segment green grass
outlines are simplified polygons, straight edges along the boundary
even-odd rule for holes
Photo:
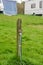
[[[17,19],[20,18],[22,19],[22,59],[26,61],[28,64],[29,65],[43,65],[43,17],[39,16],[34,16],[22,15],[10,16],[6,16],[2,14],[0,14],[0,65],[6,65],[10,61],[11,61],[12,65],[13,65],[16,65],[12,63],[15,63],[12,61],[16,61],[14,60],[16,59],[12,58],[16,56],[16,44],[17,46],[16,39],[16,29],[17,25],[16,27],[17,21]],[[11,65],[10,62],[8,65],[10,65]]]

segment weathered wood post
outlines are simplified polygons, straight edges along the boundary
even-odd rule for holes
[[[19,19],[17,21],[17,57],[18,57],[20,61],[20,65],[21,65],[22,61],[22,28],[21,27],[22,21],[23,20]]]

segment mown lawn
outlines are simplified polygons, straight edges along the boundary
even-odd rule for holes
[[[17,31],[16,33],[16,29],[17,25],[16,27],[17,21],[17,19],[20,18],[22,19],[22,59],[26,61],[28,64],[29,65],[43,65],[43,17],[41,16],[34,16],[22,15],[10,16],[6,16],[2,14],[0,14],[0,65],[7,65],[8,64],[8,65],[10,65],[10,62],[9,64],[8,63],[8,61],[12,60],[11,58],[15,57],[16,55],[16,46],[17,48],[16,44],[17,45],[16,38],[17,34],[16,36]],[[12,63],[13,62],[11,61],[12,64],[12,65],[16,65]]]

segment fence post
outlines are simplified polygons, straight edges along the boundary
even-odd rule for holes
[[[21,27],[22,21],[23,20],[19,19],[17,21],[17,57],[18,57],[20,61],[20,65],[23,65],[21,64],[22,62],[22,27],[21,29],[22,25]]]

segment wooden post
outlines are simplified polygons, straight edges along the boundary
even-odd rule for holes
[[[18,57],[20,61],[20,65],[21,65],[22,59],[22,31],[21,27],[22,21],[23,20],[19,19],[17,21],[17,57]]]

